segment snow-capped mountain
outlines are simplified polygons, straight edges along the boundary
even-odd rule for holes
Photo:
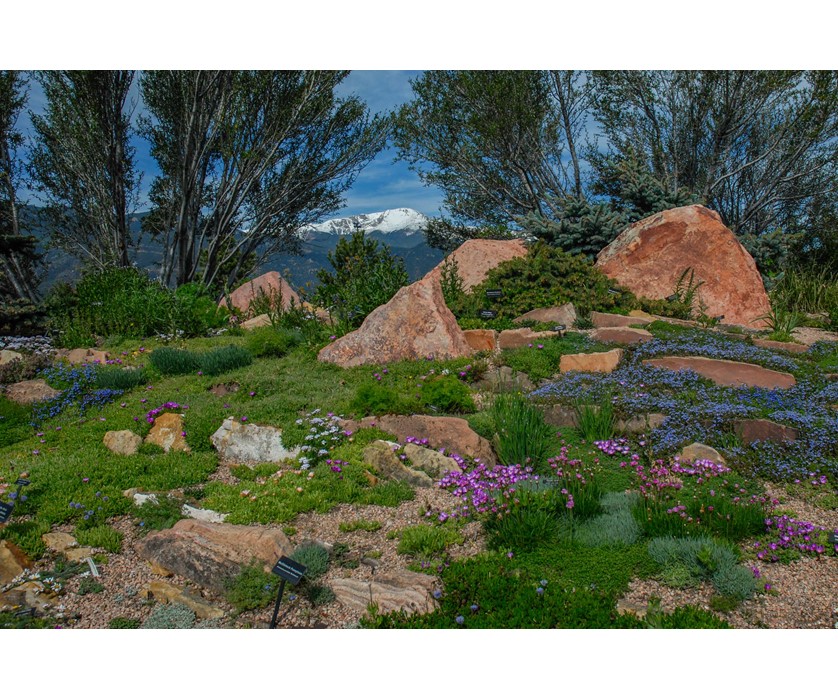
[[[383,234],[398,232],[408,235],[420,233],[428,222],[428,218],[419,212],[409,208],[397,208],[374,213],[357,215],[329,220],[302,228],[300,232],[304,239],[311,233],[324,233],[336,235],[350,235],[357,230],[362,230],[369,234],[375,232]]]

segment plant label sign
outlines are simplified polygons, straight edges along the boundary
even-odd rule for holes
[[[490,289],[485,291],[488,298],[502,298],[503,294],[502,289]]]
[[[10,503],[0,503],[0,523],[5,523],[9,518],[14,508],[14,504]]]
[[[485,309],[481,309],[478,313],[480,318],[489,319],[493,319],[497,317],[497,312],[492,310]]]
[[[22,478],[20,478],[16,480],[15,484],[21,486],[27,486],[31,484],[30,480]]]
[[[306,570],[305,566],[283,555],[274,566],[272,572],[277,575],[285,581],[295,585],[301,580]]]
[[[556,324],[553,329],[555,332],[559,332],[567,330],[566,329],[566,325],[564,324]]]

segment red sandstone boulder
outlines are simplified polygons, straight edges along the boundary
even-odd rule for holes
[[[437,359],[451,359],[470,355],[474,352],[452,313],[446,306],[438,278],[425,278],[399,290],[389,302],[373,310],[358,329],[340,338],[323,348],[318,355],[319,360],[336,364],[342,367],[352,367],[365,364],[394,362],[402,360],[413,360],[432,356]]]
[[[679,278],[687,268],[692,268],[696,280],[705,282],[697,292],[709,316],[723,315],[726,323],[752,327],[765,327],[766,323],[755,319],[770,313],[771,307],[761,277],[751,256],[723,223],[717,213],[698,204],[661,212],[637,222],[624,231],[597,256],[596,267],[609,277],[639,296],[651,299],[664,299],[673,293]]]
[[[466,340],[471,348],[475,351],[486,351],[493,352],[497,349],[498,341],[498,332],[491,329],[471,329],[463,331]]]
[[[292,302],[299,308],[300,300],[298,295],[284,279],[275,271],[270,271],[240,286],[230,294],[230,303],[247,317],[251,315],[249,308],[252,301],[260,295],[260,291],[272,299],[281,300],[281,307],[284,311],[289,308]],[[223,298],[219,304],[219,308],[227,308],[227,299]]]
[[[450,255],[449,259],[456,261],[458,272],[463,284],[463,289],[467,292],[485,280],[488,272],[503,262],[525,256],[528,252],[523,240],[500,240],[472,239],[465,242]],[[440,280],[442,262],[426,274],[425,279],[433,279]]]

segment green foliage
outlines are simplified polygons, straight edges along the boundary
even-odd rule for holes
[[[305,586],[304,591],[305,596],[314,607],[322,606],[334,601],[336,597],[335,593],[329,586],[309,583]]]
[[[470,392],[466,385],[453,376],[440,376],[433,380],[424,382],[420,392],[421,400],[426,407],[445,413],[473,413],[476,408]]]
[[[797,312],[791,311],[778,307],[773,307],[770,313],[754,319],[756,321],[765,321],[770,331],[769,339],[785,342],[790,342],[794,341],[792,331],[800,325],[802,318]]]
[[[465,292],[462,278],[459,273],[459,267],[456,259],[451,256],[447,256],[440,265],[440,283],[444,298],[447,306],[451,309],[459,307],[462,303]]]
[[[588,336],[573,332],[569,332],[562,337],[546,338],[534,347],[523,347],[505,350],[501,351],[501,362],[512,369],[527,374],[531,381],[536,382],[551,377],[557,373],[562,355],[605,350],[607,346],[590,340]]]
[[[387,414],[408,414],[419,408],[421,404],[416,400],[412,399],[394,387],[377,381],[367,381],[359,386],[351,406],[351,411],[358,417],[374,415],[379,416]]]
[[[215,297],[205,285],[195,282],[179,285],[175,292],[175,297],[178,307],[178,329],[188,336],[202,335],[209,329],[219,328],[224,326],[230,313],[226,307],[219,307]]]
[[[792,267],[785,269],[780,277],[776,280],[770,293],[775,314],[781,310],[787,314],[828,313],[833,327],[838,323],[838,276],[835,272],[835,267],[825,266],[823,267]]]
[[[75,535],[79,545],[97,548],[102,548],[109,552],[116,553],[120,552],[122,546],[123,534],[112,527],[108,525],[99,525],[94,527],[84,528],[76,528]]]
[[[115,617],[108,621],[108,629],[138,629],[141,624],[139,620],[133,618],[123,617]]]
[[[643,626],[648,628],[659,629],[730,629],[730,625],[725,621],[700,607],[691,605],[677,607],[672,613],[663,613],[651,603],[644,619]]]
[[[247,349],[234,345],[215,349],[200,355],[199,359],[200,369],[205,375],[214,376],[252,364],[253,358],[251,354]]]
[[[132,511],[135,518],[138,522],[140,528],[147,532],[167,529],[183,518],[182,513],[183,501],[168,495],[159,495],[154,499],[150,499],[138,506],[133,506]]]
[[[422,556],[429,559],[442,555],[449,545],[463,543],[463,537],[459,531],[449,526],[431,525],[422,524],[406,528],[400,531],[397,553],[415,556]]]
[[[18,404],[9,400],[5,396],[0,396],[0,448],[14,444],[31,436],[32,430],[30,423],[32,416],[31,408]]]
[[[300,330],[270,327],[254,329],[246,338],[246,348],[256,357],[282,357],[305,340]]]
[[[753,596],[757,589],[757,582],[752,572],[743,566],[731,566],[729,567],[721,568],[713,573],[711,580],[715,589],[722,595],[741,600],[745,600]]]
[[[243,567],[238,575],[225,584],[225,598],[234,607],[236,614],[251,610],[264,608],[275,599],[280,581],[275,575],[265,572],[262,566],[254,562],[253,564]]]
[[[145,369],[141,368],[124,368],[117,366],[99,366],[96,371],[96,376],[94,382],[96,387],[102,389],[129,390],[135,387],[143,385],[147,383],[148,379]]]
[[[190,629],[195,625],[196,614],[183,604],[168,604],[166,605],[157,605],[145,621],[141,626],[142,629]]]
[[[631,493],[611,492],[602,497],[601,503],[605,512],[592,518],[578,526],[575,535],[575,539],[582,544],[593,547],[620,546],[631,545],[640,539],[642,533],[630,510],[637,499],[637,494]]]
[[[89,594],[100,593],[104,591],[104,585],[99,581],[92,577],[85,577],[81,579],[78,588],[78,594],[82,596]]]
[[[518,393],[501,393],[496,396],[489,412],[494,424],[494,447],[501,464],[510,465],[530,465],[537,471],[544,468],[554,440],[554,430],[545,422],[543,414],[524,396]]]
[[[180,375],[197,371],[200,364],[200,359],[198,354],[189,350],[166,347],[162,347],[154,349],[149,356],[149,361],[154,368],[165,376]]]
[[[378,520],[371,520],[359,519],[354,521],[342,522],[339,525],[339,531],[347,533],[357,531],[374,532],[381,529],[382,525]]]
[[[615,427],[615,418],[612,399],[611,395],[604,395],[598,405],[583,404],[577,400],[575,407],[576,422],[578,430],[585,441],[590,442],[609,439],[613,436]]]
[[[526,495],[521,491],[521,503],[499,517],[484,519],[484,528],[486,532],[489,548],[499,551],[529,552],[557,540],[560,523],[557,511],[561,506],[557,505],[554,494],[550,491]]]
[[[595,310],[607,312],[626,311],[636,307],[638,302],[630,292],[622,290],[598,270],[583,256],[569,254],[543,243],[537,243],[530,248],[526,256],[503,262],[488,273],[486,280],[472,289],[466,303],[468,313],[474,315],[485,303],[487,289],[501,288],[504,296],[491,306],[504,318],[514,318],[535,308],[557,306],[572,301],[579,315],[585,315]],[[616,295],[608,290],[616,290]]]
[[[403,260],[393,256],[388,247],[371,239],[367,239],[362,231],[357,231],[350,238],[341,237],[334,252],[327,255],[334,272],[320,269],[317,273],[320,284],[314,292],[314,303],[330,310],[341,332],[357,328],[371,311],[390,300],[395,293],[409,281]]]
[[[326,548],[321,545],[315,543],[299,545],[291,555],[291,558],[306,567],[305,577],[310,581],[314,580],[325,574],[329,566],[329,554]]]
[[[25,615],[19,616],[12,612],[0,612],[0,629],[49,629],[55,627],[57,620],[50,617],[43,617],[36,615]]]

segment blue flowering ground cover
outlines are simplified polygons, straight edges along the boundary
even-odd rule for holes
[[[647,435],[653,454],[660,456],[676,453],[682,446],[698,441],[715,447],[740,469],[753,475],[777,481],[794,481],[815,472],[838,478],[838,414],[834,407],[838,402],[838,383],[827,380],[814,363],[835,353],[836,343],[818,343],[807,354],[794,358],[754,346],[749,342],[699,330],[691,330],[656,339],[627,350],[621,366],[610,374],[569,373],[539,388],[531,394],[535,401],[571,405],[577,403],[597,403],[610,396],[616,412],[622,418],[654,413],[667,415],[666,421]],[[642,360],[667,355],[690,355],[747,362],[795,374],[797,385],[785,390],[748,387],[721,387],[689,370],[676,372],[644,365]],[[782,445],[766,441],[743,446],[733,433],[733,421],[744,418],[763,418],[796,428],[800,435],[796,441]]]

